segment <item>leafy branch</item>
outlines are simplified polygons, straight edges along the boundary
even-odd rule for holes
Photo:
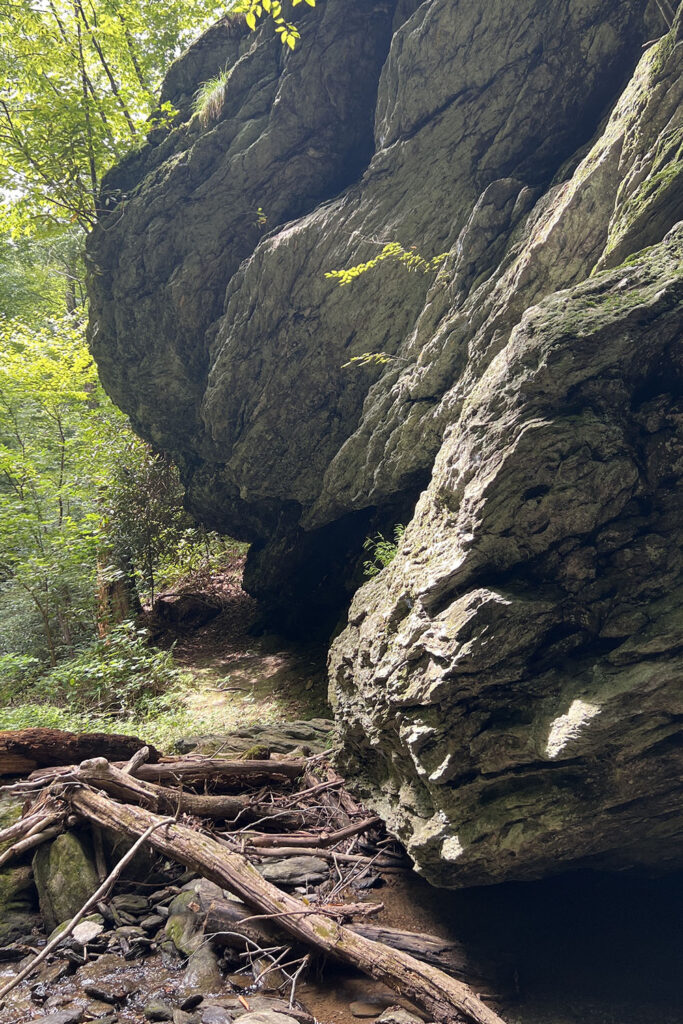
[[[349,268],[325,272],[325,277],[338,280],[340,287],[350,284],[363,274],[385,261],[390,260],[400,263],[407,271],[428,273],[436,271],[449,253],[443,253],[433,257],[425,257],[416,252],[415,248],[406,249],[398,242],[387,243],[377,256],[367,262],[361,263]]]
[[[254,31],[258,22],[265,15],[269,15],[275,27],[275,31],[280,37],[282,44],[293,50],[301,36],[296,25],[286,21],[282,13],[282,4],[277,0],[242,0],[231,9],[236,12],[244,12],[246,16],[246,24]],[[303,0],[289,0],[292,7],[297,7]],[[317,0],[305,0],[310,7],[315,7]]]

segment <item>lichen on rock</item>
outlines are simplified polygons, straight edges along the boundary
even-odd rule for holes
[[[653,4],[531,1],[470,5],[444,0],[400,3],[329,0],[306,14],[301,47],[286,56],[273,40],[217,30],[174,66],[167,90],[184,103],[184,122],[112,172],[104,188],[111,201],[90,241],[93,346],[106,386],[148,438],[174,453],[183,470],[190,506],[206,523],[252,541],[245,585],[288,624],[339,613],[372,525],[409,522],[394,562],[358,591],[329,658],[343,764],[431,881],[456,886],[540,875],[574,865],[666,867],[681,861],[674,841],[682,826],[680,777],[681,473],[681,187],[681,13],[668,33]],[[389,260],[340,289],[324,272],[368,260],[392,240],[425,254],[449,253],[435,275],[412,274]],[[231,68],[220,118],[203,127],[186,106],[197,75],[209,77],[228,62]],[[343,368],[355,355],[387,352],[387,363]]]

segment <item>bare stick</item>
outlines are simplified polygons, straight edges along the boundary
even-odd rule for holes
[[[0,866],[4,865],[9,860],[20,855],[28,850],[33,848],[56,837],[62,830],[61,826],[46,828],[31,835],[18,842],[5,851],[0,858]]]
[[[381,819],[376,816],[332,832],[324,832],[317,836],[309,834],[303,837],[295,837],[275,835],[252,837],[250,841],[253,846],[277,846],[279,842],[284,841],[288,846],[317,847],[323,847],[332,846],[343,839],[363,832],[373,826],[381,823]]]
[[[259,858],[264,857],[277,857],[314,856],[333,861],[373,866],[382,871],[401,871],[412,870],[408,867],[392,861],[377,860],[377,855],[373,858],[361,855],[345,854],[316,847],[292,847],[254,848],[251,841],[246,845],[251,846],[250,853]]]
[[[93,825],[91,830],[93,839],[93,845],[95,857],[96,869],[99,880],[102,884],[107,876],[107,871],[102,832],[98,825]]]
[[[150,750],[148,746],[144,746],[134,754],[122,768],[123,773],[133,775],[135,774],[137,768],[144,763],[147,762],[150,756]]]
[[[668,0],[656,0],[657,6],[669,29],[671,28],[675,19],[675,12]]]
[[[113,885],[125,867],[132,859],[143,844],[156,830],[166,825],[174,824],[175,818],[165,818],[150,825],[129,850],[120,860],[97,890],[86,902],[63,930],[59,932],[25,968],[0,990],[0,1001],[19,984],[66,938],[70,935],[78,924],[93,906],[104,897],[111,885]]]

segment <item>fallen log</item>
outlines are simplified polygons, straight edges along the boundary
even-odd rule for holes
[[[406,931],[363,923],[351,923],[346,926],[350,931],[396,950],[401,950],[422,961],[461,978],[476,978],[478,984],[499,986],[498,974],[490,967],[475,963],[459,943],[441,939],[433,935]],[[249,940],[263,946],[282,943],[287,940],[281,921],[255,920],[245,905],[233,900],[213,899],[203,908],[205,933],[216,937],[217,945],[226,945],[232,948],[242,948],[239,932],[243,931]],[[353,911],[354,907],[339,905],[340,916]],[[337,907],[323,908],[324,913],[336,916]],[[359,905],[363,910],[374,909],[373,904]]]
[[[396,992],[422,1008],[439,1024],[460,1024],[462,1015],[479,1024],[504,1024],[498,1014],[484,1004],[468,986],[430,965],[422,963],[408,954],[367,938],[312,910],[301,901],[283,892],[265,880],[246,858],[230,851],[213,838],[179,824],[171,824],[149,835],[148,842],[152,847],[233,893],[258,912],[253,919],[275,918],[287,932],[302,942],[356,967],[391,986]],[[102,794],[88,789],[78,789],[67,793],[73,812],[82,818],[101,827],[117,830],[137,839],[152,827],[163,822],[157,816],[141,808],[118,804]]]
[[[13,775],[26,773],[44,767],[71,765],[100,754],[114,760],[132,757],[143,745],[143,741],[135,737],[102,733],[80,734],[45,728],[33,728],[22,730],[0,732],[0,775]],[[154,748],[150,748],[150,760],[157,761],[160,755]]]
[[[311,821],[311,815],[303,811],[292,810],[282,811],[276,805],[251,801],[249,796],[236,796],[195,794],[178,789],[160,786],[140,779],[112,765],[102,756],[82,762],[72,773],[72,777],[77,781],[98,787],[118,799],[137,804],[162,813],[175,815],[183,813],[198,817],[207,817],[217,820],[230,820],[238,818],[247,822],[268,819],[276,819],[277,823],[299,828]]]
[[[255,782],[264,779],[296,779],[303,771],[306,763],[302,760],[281,761],[273,760],[224,760],[220,758],[185,756],[181,758],[163,758],[157,763],[136,764],[131,774],[140,780],[155,783],[172,782],[185,785],[214,782],[226,785],[234,783]],[[63,766],[32,771],[26,783],[42,787],[75,770],[78,764],[61,762]],[[112,766],[124,770],[130,762],[109,759]],[[84,757],[92,757],[102,754],[100,749]]]

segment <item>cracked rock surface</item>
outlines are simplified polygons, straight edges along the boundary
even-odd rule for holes
[[[341,762],[433,883],[456,886],[532,877],[576,865],[668,867],[680,862],[681,579],[682,359],[681,17],[668,32],[655,7],[642,2],[510,2],[325,0],[302,20],[303,43],[290,55],[265,33],[253,35],[222,21],[172,67],[164,92],[181,110],[181,124],[127,159],[105,181],[106,211],[90,240],[92,341],[105,384],[143,433],[179,459],[193,510],[208,524],[252,541],[245,583],[273,612],[300,622],[322,609],[338,611],[368,531],[408,521],[395,561],[355,594],[347,626],[331,647],[330,670],[342,745]],[[370,259],[390,240],[427,255],[449,253],[436,274],[411,273],[389,260],[341,289],[324,272]],[[190,99],[200,82],[227,64],[232,67],[220,116],[206,125],[191,112]],[[342,368],[363,352],[386,352],[387,363]]]

